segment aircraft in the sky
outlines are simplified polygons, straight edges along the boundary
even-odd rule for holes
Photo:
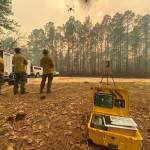
[[[68,12],[72,12],[75,11],[75,7],[73,3],[69,3],[71,4],[67,4],[66,6],[68,10]]]
[[[73,7],[69,7],[68,10],[70,12],[74,11],[75,9]]]

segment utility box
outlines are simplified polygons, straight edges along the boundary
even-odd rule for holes
[[[88,139],[94,143],[100,145],[107,147],[110,149],[117,150],[140,150],[142,145],[142,137],[138,129],[138,127],[134,120],[129,116],[129,104],[128,91],[125,89],[118,88],[102,85],[104,86],[98,86],[94,88],[93,89],[93,109],[91,113],[90,119],[88,123]]]

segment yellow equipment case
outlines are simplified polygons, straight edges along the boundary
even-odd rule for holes
[[[108,79],[111,72],[110,65],[110,61],[106,61],[106,68],[105,73],[107,76],[107,85],[103,85],[102,83],[103,77],[102,78],[101,83],[100,85],[93,88],[93,99],[92,97],[93,105],[93,110],[92,110],[88,124],[88,136],[87,134],[88,140],[89,140],[96,144],[104,146],[114,150],[141,150],[142,142],[142,137],[138,129],[137,125],[134,121],[129,115],[129,103],[128,90],[126,89],[121,88],[117,88],[113,79],[113,76],[112,78],[114,85],[115,86],[110,86],[108,83]]]
[[[118,88],[106,86],[102,85],[104,86],[98,86],[93,89],[93,108],[88,125],[88,139],[92,141],[94,143],[100,145],[105,146],[111,149],[120,150],[139,150],[141,149],[142,141],[142,137],[137,127],[137,125],[132,118],[129,117],[129,106],[128,91],[125,89]]]

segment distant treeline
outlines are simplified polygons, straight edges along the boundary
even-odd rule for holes
[[[101,23],[100,22],[93,25],[90,17],[86,17],[84,22],[82,23],[78,20],[76,20],[72,15],[69,19],[63,26],[55,27],[54,23],[50,22],[45,25],[43,29],[34,29],[31,33],[28,38],[28,48],[32,53],[31,57],[33,61],[34,65],[39,65],[39,59],[44,48],[48,49],[52,58],[54,61],[56,70],[62,72],[60,73],[66,75],[89,76],[93,76],[102,75],[104,68],[105,61],[109,59],[111,62],[112,71],[115,76],[123,76],[146,77],[150,77],[150,14],[143,15],[136,15],[133,11],[128,10],[122,14],[117,12],[112,18],[110,15],[105,15]]]

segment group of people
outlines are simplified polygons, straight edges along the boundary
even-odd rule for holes
[[[13,91],[14,95],[18,94],[18,93],[22,94],[26,94],[27,92],[25,87],[27,80],[27,76],[26,71],[28,63],[27,59],[25,58],[21,52],[21,49],[19,48],[15,48],[15,54],[12,61],[14,74],[14,86]],[[48,77],[47,89],[47,93],[49,93],[51,92],[51,88],[53,77],[54,65],[52,59],[50,58],[48,50],[44,49],[43,52],[43,56],[40,61],[40,65],[43,69],[42,82],[41,80],[40,89],[40,93],[44,93],[43,92],[45,86],[46,80]],[[2,57],[0,55],[0,94],[2,94],[1,91],[2,85],[4,81],[3,82],[4,66],[4,61]],[[19,90],[20,88],[20,92]]]

